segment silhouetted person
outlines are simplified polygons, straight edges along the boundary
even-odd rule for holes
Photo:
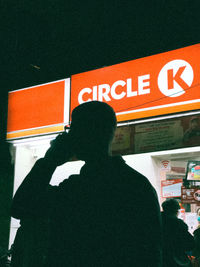
[[[200,265],[200,209],[198,209],[197,214],[198,225],[194,232],[193,233],[194,237],[195,245],[192,252],[192,255],[195,257],[193,261],[194,261],[194,265],[195,267],[199,267]]]
[[[58,136],[52,143],[44,158],[38,160],[16,193],[13,202],[12,215],[16,218],[40,218],[48,216],[50,223],[50,235],[46,266],[51,267],[72,266],[81,267],[100,267],[135,266],[154,267],[161,266],[161,234],[160,211],[156,193],[149,181],[142,175],[127,165],[120,156],[112,157],[110,153],[110,148],[116,127],[116,117],[112,108],[105,103],[94,101],[82,104],[74,109],[72,113],[72,121],[69,132]],[[78,175],[72,175],[58,186],[49,186],[52,175],[57,166],[69,161],[72,155],[86,162]]]
[[[162,203],[163,212],[162,213],[163,240],[163,267],[174,267],[183,266],[187,267],[191,266],[190,261],[186,253],[192,250],[194,246],[194,239],[192,235],[188,231],[188,227],[183,221],[177,217],[180,206],[176,199],[168,199]]]

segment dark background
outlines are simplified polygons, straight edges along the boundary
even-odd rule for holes
[[[199,0],[131,0],[117,1],[109,0],[105,1],[45,0],[0,0],[0,78],[0,191],[0,208],[1,212],[0,221],[0,233],[1,239],[0,246],[5,248],[7,246],[9,230],[9,207],[12,194],[13,168],[10,162],[7,143],[5,142],[6,132],[7,100],[7,92],[9,91],[69,77],[74,74],[150,55],[175,49],[194,44],[200,42],[200,15]]]
[[[1,81],[1,90],[12,90],[68,77],[73,74],[146,56],[178,48],[199,42],[200,32],[199,16],[200,11],[198,1],[188,0],[151,0],[147,1],[139,0],[114,1],[110,0],[104,1],[46,0],[17,0],[13,1],[7,0],[1,0],[1,53],[1,72],[3,76],[3,84]]]

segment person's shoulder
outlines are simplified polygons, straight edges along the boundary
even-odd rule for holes
[[[199,228],[195,229],[196,230],[192,233],[195,235],[200,235],[200,228]]]
[[[135,169],[130,166],[126,163],[125,162],[125,167],[127,170],[130,176],[131,177],[135,177],[135,180],[136,178],[139,182],[148,183],[149,183],[149,181],[146,176],[145,176],[141,173],[139,172]]]
[[[175,215],[171,216],[164,213],[166,212],[163,212],[161,216],[162,216],[163,223],[164,221],[166,224],[171,226],[171,227],[172,232],[175,228],[177,230],[181,230],[186,229],[187,231],[187,226],[182,219],[180,219],[176,216]]]
[[[181,228],[184,230],[188,231],[188,226],[182,219],[178,218],[176,218],[176,222],[180,229]]]
[[[129,182],[137,185],[139,186],[143,185],[152,187],[148,179],[144,175],[140,173],[136,170],[127,164],[123,158],[119,165],[117,165],[117,169],[118,175],[119,175],[124,179]]]

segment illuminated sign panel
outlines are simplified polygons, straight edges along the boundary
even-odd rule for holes
[[[118,121],[122,121],[143,118],[191,110],[196,110],[200,108],[200,44],[187,47],[159,54],[107,67],[71,76],[71,111],[79,104],[87,101],[96,100],[106,102],[112,106],[116,112]]]
[[[9,92],[8,107],[7,137],[9,139],[42,134],[61,131],[64,129],[64,123],[68,122],[69,118],[69,89],[70,79],[65,79],[67,80],[58,81],[23,89]]]
[[[113,107],[117,115],[118,122],[150,117],[174,113],[200,109],[200,44],[196,44],[191,46],[143,58],[122,63],[83,73],[71,76],[71,86],[70,83],[70,78],[32,87],[9,92],[7,134],[7,138],[11,139],[63,131],[64,125],[69,123],[70,112],[79,104],[87,101],[96,100],[106,102]]]

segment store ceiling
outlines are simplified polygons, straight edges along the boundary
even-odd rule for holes
[[[198,160],[199,160],[200,154],[200,147],[189,147],[191,148],[186,148],[170,150],[166,151],[156,152],[151,156],[159,160],[181,160],[185,161],[184,160],[188,161],[189,159]]]
[[[73,74],[146,56],[178,48],[200,42],[200,32],[198,1],[180,0],[161,0],[145,1],[138,0],[116,1],[112,0],[106,1],[38,0],[33,1],[25,0],[8,0],[1,2],[0,26],[1,30],[1,57],[2,61],[1,70],[3,77],[1,81],[1,92],[21,88],[65,78]]]

